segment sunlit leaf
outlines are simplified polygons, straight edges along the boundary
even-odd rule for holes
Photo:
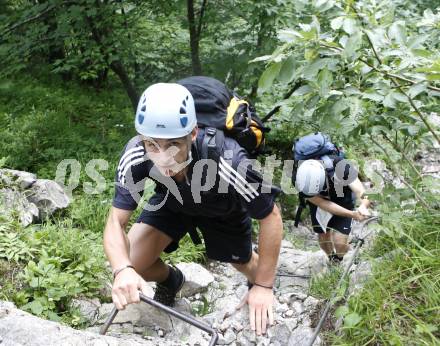
[[[271,87],[281,68],[282,63],[275,63],[271,65],[264,71],[259,80],[258,87],[258,91],[259,93],[263,93],[269,90]]]

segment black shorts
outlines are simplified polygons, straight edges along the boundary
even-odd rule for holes
[[[333,215],[329,222],[327,226],[327,231],[331,230],[339,232],[346,235],[350,234],[352,227],[352,218],[343,217],[335,215]],[[324,233],[322,228],[316,218],[317,206],[311,203],[307,203],[309,204],[311,220],[314,233]],[[352,207],[348,207],[348,209],[352,210]]]
[[[135,223],[144,223],[154,227],[160,231],[170,236],[173,240],[164,251],[168,253],[175,251],[181,238],[192,229],[198,228],[201,232],[203,237],[206,249],[207,257],[218,261],[232,263],[247,263],[251,259],[252,253],[252,225],[251,218],[245,213],[239,212],[230,214],[220,217],[211,218],[182,214],[169,209],[165,203],[162,207],[155,211],[151,211],[143,209]],[[153,194],[149,201],[149,205],[154,205],[160,202],[164,198]]]

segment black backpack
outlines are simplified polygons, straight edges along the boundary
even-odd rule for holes
[[[339,147],[332,143],[330,137],[326,134],[320,132],[316,132],[302,137],[294,141],[292,152],[294,163],[292,175],[292,182],[295,186],[296,178],[296,174],[300,161],[312,159],[321,160],[325,168],[326,172],[328,178],[333,178],[335,168],[334,165],[334,158],[339,157],[345,158],[343,151]],[[298,209],[295,218],[295,227],[298,227],[302,211],[306,206],[306,202],[304,196],[300,193]]]
[[[242,147],[246,150],[251,158],[255,158],[259,154],[263,152],[265,143],[265,135],[270,129],[264,126],[262,122],[256,114],[254,106],[249,102],[243,99],[227,88],[225,84],[214,78],[202,76],[193,76],[178,81],[177,83],[187,88],[194,98],[198,126],[205,129],[205,134],[202,142],[201,155],[202,159],[212,158],[217,159],[223,145],[224,136],[234,138],[238,143]]]

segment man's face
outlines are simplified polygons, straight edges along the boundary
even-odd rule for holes
[[[184,169],[188,165],[186,163],[191,146],[192,140],[195,140],[196,128],[192,133],[186,136],[178,138],[170,139],[144,138],[143,140],[148,156],[152,161],[162,175],[172,177],[176,175]]]

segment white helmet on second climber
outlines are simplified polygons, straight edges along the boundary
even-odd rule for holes
[[[310,159],[302,162],[298,168],[296,175],[296,179],[295,186],[298,191],[303,193],[308,196],[315,196],[319,194],[324,188],[326,180],[326,174],[325,169],[321,163],[317,160]]]
[[[194,101],[192,96],[188,89],[181,85],[173,83],[158,83],[152,85],[145,90],[141,96],[138,105],[136,113],[135,124],[136,131],[140,134],[147,137],[156,138],[167,139],[183,137],[189,134],[197,124]]]

